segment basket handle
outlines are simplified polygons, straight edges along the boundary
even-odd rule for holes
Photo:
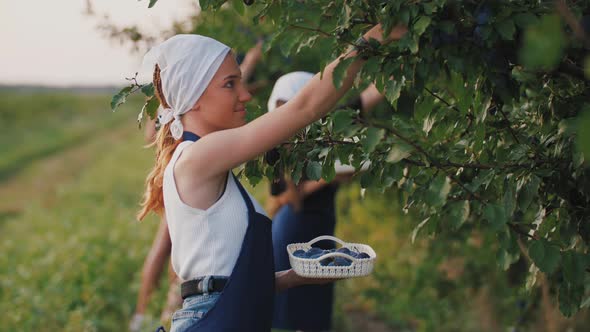
[[[317,242],[324,240],[331,240],[336,242],[342,245],[342,246],[346,246],[347,244],[347,243],[333,236],[328,235],[324,235],[315,238],[308,242],[308,246],[309,244],[310,246]]]
[[[340,257],[351,260],[352,261],[354,262],[359,259],[346,254],[338,252],[332,252],[330,253],[329,253],[313,259],[308,259],[311,260],[323,260],[329,258],[336,257]]]

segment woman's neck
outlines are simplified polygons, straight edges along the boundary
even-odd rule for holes
[[[186,113],[182,116],[182,120],[183,126],[184,131],[192,132],[200,137],[203,137],[208,134],[215,131],[214,129],[208,127],[203,121],[199,121],[197,114],[192,111]]]

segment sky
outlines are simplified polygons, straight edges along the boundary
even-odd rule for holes
[[[139,69],[143,53],[133,53],[130,45],[121,45],[118,41],[110,40],[97,29],[102,14],[108,14],[112,22],[119,26],[139,25],[145,31],[155,33],[170,28],[174,19],[183,19],[195,11],[193,0],[159,0],[152,9],[146,8],[150,0],[91,0],[92,7],[99,17],[90,17],[84,14],[88,0],[0,0],[0,40],[3,44],[0,48],[0,84],[17,84],[59,86],[125,85],[125,77],[133,76]]]

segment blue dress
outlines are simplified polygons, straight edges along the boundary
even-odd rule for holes
[[[335,210],[335,198],[337,190],[337,184],[329,184],[305,198],[302,210],[297,213],[288,205],[282,206],[273,219],[272,227],[273,245],[275,268],[279,271],[291,268],[286,247],[290,243],[307,242],[320,235],[333,235],[336,221]],[[309,285],[288,289],[275,295],[273,322],[273,328],[291,330],[331,330],[334,283],[324,285]],[[316,246],[326,249],[334,248],[335,244],[331,241],[319,241]]]

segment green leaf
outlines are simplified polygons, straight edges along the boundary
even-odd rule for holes
[[[155,119],[157,115],[157,110],[160,104],[159,100],[155,97],[151,97],[144,105],[142,111],[145,111],[151,119]]]
[[[560,310],[565,317],[571,317],[578,312],[580,307],[582,303],[582,297],[584,293],[584,287],[579,285],[573,285],[564,281],[559,288],[559,292],[558,296],[559,306]]]
[[[327,154],[323,164],[322,167],[322,178],[327,182],[331,182],[334,178],[336,174],[334,163],[334,154],[333,150],[330,150]]]
[[[302,37],[303,36],[295,33],[285,33],[281,35],[281,38],[279,42],[279,47],[281,51],[281,52],[285,57],[289,57],[291,55],[291,51],[295,45],[297,45]]]
[[[534,197],[538,195],[539,186],[541,181],[538,177],[532,176],[530,180],[521,188],[519,192],[517,201],[519,209],[523,212],[527,210],[531,203]]]
[[[497,256],[497,263],[502,269],[506,271],[509,267],[519,259],[520,255],[520,248],[518,244],[517,238],[511,231],[505,230],[497,233],[498,241],[499,246]]]
[[[497,259],[497,263],[501,269],[502,268],[505,271],[514,263],[517,261],[520,256],[519,255],[509,251],[503,249],[499,249],[496,259]]]
[[[566,40],[561,22],[558,16],[552,15],[550,16],[545,16],[536,24],[530,25],[526,30],[524,36],[523,46],[520,51],[520,58],[523,64],[533,69],[541,69],[548,70],[553,68],[560,62],[565,45]]]
[[[562,263],[563,271],[563,276],[567,282],[573,285],[583,285],[586,273],[585,271],[589,264],[589,260],[587,256],[583,254],[571,250],[569,251],[564,251],[562,254],[563,265]]]
[[[493,229],[497,231],[502,229],[506,224],[508,220],[503,206],[496,204],[487,204],[484,209],[483,214],[484,218],[489,222]]]
[[[419,37],[417,36],[413,36],[408,42],[408,46],[410,50],[411,53],[414,54],[418,53],[419,47]]]
[[[335,133],[340,133],[346,130],[351,125],[352,121],[352,117],[350,112],[345,110],[339,110],[334,113],[333,118],[333,129]]]
[[[417,35],[419,36],[423,34],[428,26],[430,25],[431,19],[429,16],[423,16],[418,19],[418,20],[414,25],[414,27],[413,32]]]
[[[410,156],[412,151],[413,151],[413,147],[403,142],[399,142],[399,143],[394,144],[390,150],[387,158],[387,162],[392,163],[396,163]]]
[[[551,244],[545,239],[531,241],[532,242],[529,247],[529,255],[535,264],[542,272],[550,274],[557,268],[561,259],[559,247]]]
[[[398,164],[392,165],[394,164],[389,164],[384,167],[382,175],[381,181],[383,185],[384,189],[388,188],[395,182],[399,181],[403,176],[403,171],[402,167]]]
[[[373,128],[375,127],[371,127],[367,129],[366,136],[362,139],[362,144],[364,152],[368,154],[372,152],[382,139],[383,139],[385,132],[383,129]]]
[[[408,25],[410,20],[410,11],[406,8],[401,8],[399,15],[402,24]]]
[[[399,79],[393,78],[395,79],[390,80],[386,83],[385,92],[385,96],[391,105],[394,105],[397,101],[400,96],[401,90],[404,84],[403,79]]]
[[[346,165],[350,164],[350,157],[352,153],[355,148],[355,146],[351,144],[345,144],[341,145],[338,145],[334,147],[335,154],[342,164]]]
[[[263,174],[261,170],[259,160],[257,159],[255,160],[251,160],[247,162],[244,171],[245,176],[248,178],[249,183],[253,186],[255,186],[261,181]]]
[[[459,201],[450,203],[449,206],[450,211],[449,215],[451,227],[455,230],[459,229],[464,223],[468,219],[470,212],[470,205],[468,200]]]
[[[429,187],[428,192],[425,196],[426,203],[430,205],[435,207],[444,205],[451,188],[450,180],[447,176],[439,175],[431,182]]]
[[[142,86],[141,91],[146,97],[150,97],[154,96],[154,93],[155,91],[153,83],[149,83]]]
[[[312,161],[307,164],[306,169],[306,174],[308,179],[310,180],[314,180],[316,181],[320,179],[322,175],[322,167],[319,162],[315,161]]]
[[[370,57],[364,64],[362,68],[362,73],[368,77],[366,78],[371,78],[378,77],[378,74],[380,74],[381,67],[381,63],[382,59],[378,57]]]
[[[516,29],[514,23],[512,19],[507,19],[502,21],[495,25],[496,30],[497,30],[504,40],[513,40],[514,35],[516,31]]]
[[[133,87],[134,86],[128,86],[119,91],[116,95],[113,96],[110,104],[111,106],[111,110],[114,111],[122,104],[126,102],[126,99],[129,95]]]
[[[427,136],[432,129],[433,126],[436,120],[436,115],[430,115],[430,114],[424,118],[422,129]]]
[[[511,181],[505,181],[504,186],[504,193],[503,200],[504,208],[506,215],[508,219],[511,219],[515,209],[516,205],[516,195],[514,185]]]
[[[351,7],[345,2],[340,3],[342,4],[341,11],[338,20],[338,25],[344,27],[348,27],[350,23],[351,13]]]
[[[150,8],[154,7],[154,6],[157,2],[159,0],[150,0],[149,5],[148,3],[148,8]]]
[[[295,166],[295,168],[292,173],[291,175],[291,179],[292,179],[294,183],[298,184],[300,181],[302,177],[303,171],[304,163],[300,161],[298,161]]]
[[[436,4],[432,3],[422,3],[423,9],[424,7],[424,12],[429,15],[430,15],[437,10]]]
[[[419,232],[426,224],[430,218],[431,217],[429,217],[425,219],[413,229],[411,236],[411,242],[414,243],[417,236]]]
[[[517,81],[522,82],[530,82],[535,80],[536,76],[530,71],[525,70],[521,67],[519,66],[515,66],[512,70],[511,74]]]
[[[374,174],[371,172],[362,172],[360,182],[361,188],[368,188],[372,187],[375,182],[376,178],[375,174]]]
[[[519,144],[511,148],[509,156],[509,159],[513,161],[519,161],[526,157],[527,154],[529,150],[528,146],[523,144]]]
[[[354,57],[350,57],[339,61],[339,62],[333,71],[333,82],[334,86],[338,89],[342,86],[342,82],[345,77],[345,75],[349,66],[353,63],[355,59]]]

